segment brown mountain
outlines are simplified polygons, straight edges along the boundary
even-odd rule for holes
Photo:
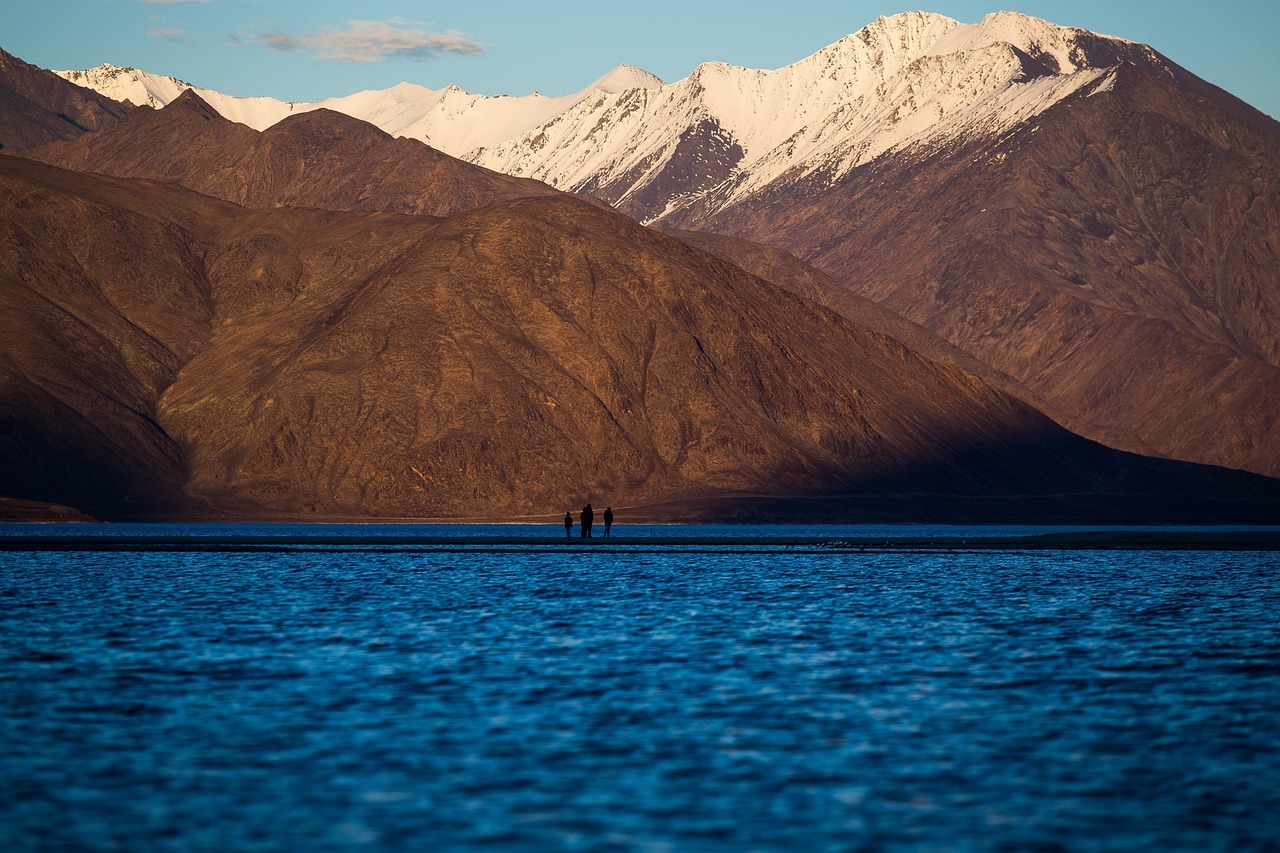
[[[759,196],[705,219],[685,218],[684,225],[771,243],[807,260],[849,288],[922,325],[1027,387],[1053,417],[1086,436],[1126,449],[1280,475],[1280,124],[1189,75],[1172,81],[1132,65],[1120,65],[1109,83],[1068,98],[1005,138],[938,149],[925,158],[900,154],[881,157],[831,186],[821,177],[779,183]]]
[[[505,199],[552,194],[557,192],[541,182],[502,175],[451,157],[415,140],[394,138],[367,123],[329,110],[316,110],[289,117],[262,133],[223,118],[190,89],[160,111],[140,110],[103,132],[20,152],[22,156],[81,171],[170,182],[248,207],[263,209],[288,206],[336,210],[375,211],[443,216],[480,207]]]
[[[0,159],[0,308],[7,318],[0,330],[0,494],[69,505],[103,518],[187,515],[374,517],[553,514],[590,499],[622,506],[695,499],[704,507],[742,498],[826,498],[826,513],[843,517],[1000,515],[1052,510],[1065,517],[1106,514],[1125,504],[1160,514],[1174,492],[1260,497],[1250,511],[1275,511],[1274,482],[1120,455],[1078,438],[969,373],[925,359],[896,341],[788,294],[720,259],[568,195],[512,201],[449,219],[291,209],[252,211],[166,184],[75,173],[8,156]],[[1163,492],[1162,503],[1133,500],[1134,492]],[[1236,518],[1242,503],[1212,504]]]
[[[86,132],[107,127],[130,112],[134,107],[116,102],[96,92],[71,84],[52,72],[31,65],[0,49],[0,147],[33,147],[57,140],[74,138]]]

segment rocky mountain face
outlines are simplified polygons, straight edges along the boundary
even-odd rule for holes
[[[1055,418],[1082,434],[1124,449],[1280,475],[1280,136],[1274,123],[1229,101],[1217,103],[1130,65],[1114,70],[1102,89],[1072,97],[1000,140],[978,140],[920,159],[884,157],[831,185],[818,177],[782,184],[699,224],[787,248],[821,268],[851,289],[926,327],[1027,387]]]
[[[979,377],[1007,394],[1020,399],[1037,409],[1044,409],[1044,404],[1023,385],[914,322],[870,299],[856,294],[840,282],[787,252],[756,242],[706,231],[663,230],[684,242],[725,259],[737,266],[775,285],[826,307],[852,320],[859,325],[892,338],[931,360],[953,366]]]
[[[62,139],[69,139],[88,131],[107,127],[130,112],[131,108],[89,89],[67,84],[53,72],[37,68],[0,49],[0,114],[5,118],[0,124],[0,147],[30,147]]]
[[[748,497],[825,499],[828,513],[871,518],[916,499],[916,514],[948,516],[978,500],[1014,515],[1050,505],[1067,518],[1133,504],[1133,491],[1209,495],[1234,518],[1244,494],[1253,510],[1277,507],[1274,482],[1221,471],[1164,467],[1083,441],[972,374],[922,357],[897,341],[789,294],[725,261],[592,204],[563,195],[508,201],[447,219],[283,208],[256,212],[167,184],[71,172],[15,157],[0,157],[0,395],[0,480],[10,497],[68,505],[102,518],[181,516],[373,518],[551,515],[591,499],[621,506],[692,500],[704,507]]]
[[[165,181],[252,208],[290,206],[337,210],[362,210],[443,216],[488,205],[497,200],[557,193],[541,182],[506,176],[457,160],[411,139],[396,139],[366,123],[329,110],[315,110],[287,118],[262,133],[226,119],[188,89],[162,110],[142,109],[103,131],[21,152],[22,156],[73,169],[110,175]]]

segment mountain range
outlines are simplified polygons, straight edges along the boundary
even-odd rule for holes
[[[388,518],[525,517],[607,496],[622,507],[698,501],[714,516],[756,498],[820,500],[816,517],[898,517],[905,505],[927,516],[962,517],[980,510],[1011,518],[1033,511],[1069,518],[1085,513],[1132,512],[1135,494],[1177,495],[1199,509],[1251,513],[1280,499],[1270,481],[1131,457],[1081,439],[974,375],[930,359],[722,260],[589,202],[562,195],[506,201],[448,218],[285,208],[257,212],[169,184],[72,172],[16,157],[0,157],[8,248],[0,257],[6,325],[0,337],[5,369],[2,480],[14,496],[76,507],[96,517]]]
[[[415,140],[394,138],[369,124],[325,108],[292,116],[261,133],[222,117],[190,90],[162,110],[138,109],[107,130],[26,150],[25,156],[76,170],[165,181],[255,209],[289,206],[446,216],[504,199],[559,194],[545,183],[503,175],[453,158]]]
[[[452,86],[437,91],[410,84],[311,103],[232,97],[180,81],[117,65],[59,73],[65,78],[121,101],[162,108],[190,89],[226,117],[261,131],[289,116],[326,108],[364,120],[396,136],[417,139],[445,153],[509,174],[537,178],[565,191],[590,191],[645,223],[669,220],[692,206],[700,219],[737,203],[784,177],[818,174],[833,181],[888,152],[951,144],[957,139],[1000,136],[1078,92],[1108,90],[1114,69],[1125,64],[1144,67],[1172,81],[1193,79],[1146,46],[1053,24],[1011,12],[994,13],[973,26],[933,13],[911,12],[880,19],[807,58],[772,72],[712,63],[701,65],[688,78],[668,85],[655,76],[624,64],[579,92],[559,98],[472,95]]]
[[[917,12],[884,20],[779,73],[711,66],[672,86],[626,67],[568,99],[484,99],[445,89],[425,118],[403,108],[394,120],[433,141],[400,137],[324,105],[295,105],[259,130],[229,120],[218,98],[179,84],[162,109],[121,107],[90,133],[83,126],[41,139],[39,109],[7,111],[4,126],[29,128],[0,158],[7,240],[0,257],[8,324],[0,337],[6,411],[0,493],[67,505],[103,517],[515,517],[611,495],[614,505],[697,506],[710,516],[758,511],[828,518],[1277,518],[1276,481],[1123,453],[1071,434],[1035,409],[1113,447],[1276,473],[1275,307],[1274,122],[1182,72],[1149,48],[1003,13],[972,26]],[[436,146],[442,138],[485,142],[456,159]],[[358,99],[390,121],[383,92]],[[76,86],[42,71],[48,92]]]
[[[822,270],[841,286],[922,325],[1018,383],[1053,417],[1083,435],[1132,451],[1280,475],[1280,191],[1280,124],[1185,71],[1147,46],[1002,11],[970,26],[936,14],[912,12],[885,18],[784,69],[763,71],[710,63],[672,85],[625,66],[567,98],[481,96],[401,86],[323,103],[496,172],[539,179],[559,189],[592,195],[647,224],[737,236],[786,250]],[[116,95],[163,102],[187,85],[129,69],[107,68],[63,74]],[[223,113],[268,125],[282,115],[322,107],[216,97]]]
[[[117,101],[160,109],[190,90],[226,118],[257,130],[264,130],[289,117],[324,108],[363,120],[395,136],[415,139],[454,156],[478,148],[499,144],[535,129],[589,97],[628,91],[637,88],[657,88],[665,85],[658,77],[628,65],[621,65],[575,94],[550,98],[539,93],[518,97],[476,95],[452,86],[436,90],[406,82],[385,90],[366,91],[313,103],[292,102],[266,97],[237,97],[126,66],[105,64],[91,69],[56,72],[66,80]]]

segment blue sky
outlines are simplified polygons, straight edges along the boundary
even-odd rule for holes
[[[1147,43],[1187,69],[1280,118],[1280,3],[1270,0],[1036,0],[952,0],[877,2],[870,0],[602,0],[455,0],[449,3],[394,0],[46,0],[4,0],[0,7],[0,47],[35,65],[55,69],[86,68],[105,62],[134,66],[230,94],[308,101],[390,86],[405,80],[438,89],[452,83],[474,93],[523,95],[535,90],[554,96],[577,91],[623,61],[672,81],[686,77],[700,62],[716,60],[754,68],[777,68],[807,56],[881,16],[912,9],[936,11],[970,24],[1001,8]]]

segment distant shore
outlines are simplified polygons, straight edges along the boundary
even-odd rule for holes
[[[13,535],[0,535],[0,551],[147,552],[263,552],[309,550],[407,551],[453,549],[476,550],[526,548],[544,548],[557,551],[646,550],[661,548],[727,548],[812,549],[836,552],[848,551],[1125,550],[1205,551],[1280,551],[1280,528],[1178,531],[1170,530],[1099,529],[1022,535],[984,536],[947,535],[787,536],[724,535],[701,535],[693,525],[687,535],[626,536],[622,532],[610,538],[521,535],[409,535],[405,536],[300,534],[296,535],[114,535],[97,533]]]

